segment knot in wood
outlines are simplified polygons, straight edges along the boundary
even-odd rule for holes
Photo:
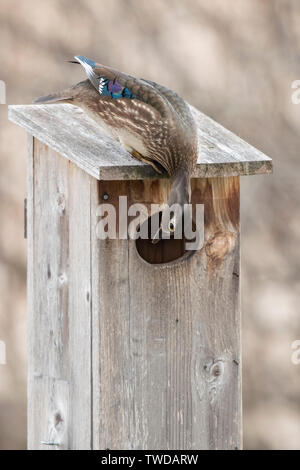
[[[232,251],[235,245],[235,234],[229,231],[218,231],[208,240],[206,244],[205,249],[206,254],[209,259],[209,262],[212,268],[218,267],[229,253]]]
[[[64,421],[62,416],[60,412],[59,411],[55,413],[54,420],[54,427],[55,427],[58,432],[63,426]]]
[[[61,215],[63,215],[65,211],[66,207],[66,200],[64,194],[59,193],[57,197],[57,200],[58,210]]]
[[[211,369],[211,374],[215,377],[217,377],[221,375],[222,373],[222,368],[221,368],[219,363],[217,363],[213,365]]]
[[[207,381],[210,382],[214,382],[220,378],[223,375],[224,371],[224,361],[221,359],[217,359],[212,362],[212,363],[204,365],[204,369],[207,373]]]

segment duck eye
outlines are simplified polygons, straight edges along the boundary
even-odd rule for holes
[[[169,231],[173,233],[175,230],[175,225],[173,221],[170,221],[169,224]]]

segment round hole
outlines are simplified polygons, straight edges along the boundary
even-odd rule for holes
[[[144,239],[138,238],[135,242],[137,251],[141,258],[148,263],[155,265],[171,263],[175,261],[187,258],[193,255],[196,251],[186,250],[186,241],[191,242],[191,240],[187,240],[184,236],[180,239],[175,239],[173,234],[170,235],[170,239],[160,239],[157,243],[153,243],[151,239],[151,216],[144,223],[141,228],[145,231],[145,224],[148,231],[148,238]],[[170,225],[171,221],[169,225],[170,233],[172,231]],[[193,222],[193,231],[195,231],[195,226]],[[161,219],[161,212],[160,214],[160,221]]]

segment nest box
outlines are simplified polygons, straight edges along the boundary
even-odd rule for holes
[[[192,179],[192,202],[204,205],[204,245],[191,256],[185,256],[182,243],[161,243],[149,247],[149,243],[120,238],[101,240],[97,237],[98,209],[102,202],[112,203],[118,216],[119,196],[127,196],[129,203],[158,204],[166,201],[170,185],[168,178],[158,178],[152,168],[135,160],[79,108],[60,104],[54,105],[10,106],[9,117],[29,133],[27,215],[28,261],[28,444],[30,449],[235,449],[241,447],[240,227],[240,176],[272,172],[272,162],[269,158],[197,110],[192,108],[199,132],[199,160]]]

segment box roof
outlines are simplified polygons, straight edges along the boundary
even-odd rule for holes
[[[79,108],[69,104],[52,104],[50,105],[23,105],[9,106],[9,119],[22,127],[28,132],[94,177],[99,180],[140,179],[158,176],[151,167],[136,160],[115,140],[109,135],[92,119]],[[262,174],[272,172],[272,160],[261,152],[193,107],[190,107],[197,123],[199,139],[199,151],[198,162],[192,177],[211,177]]]

